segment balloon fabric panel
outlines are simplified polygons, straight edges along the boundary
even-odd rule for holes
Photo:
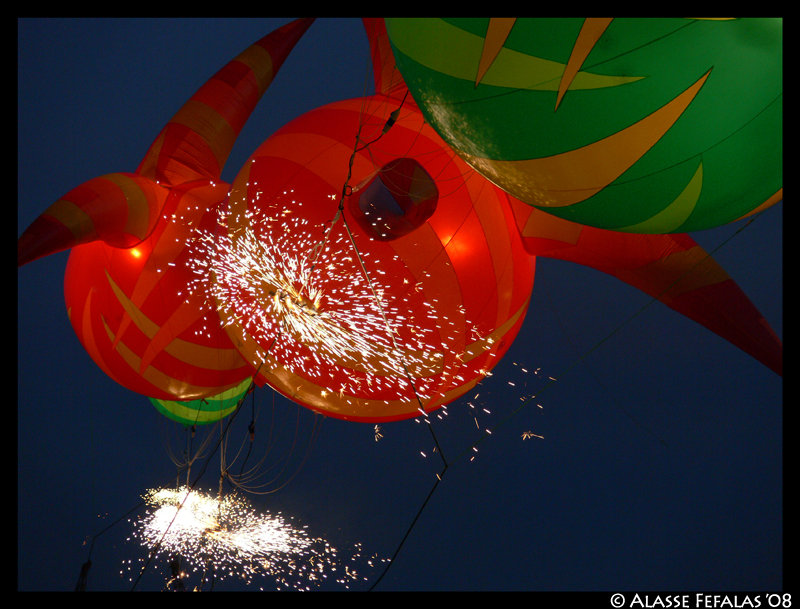
[[[551,216],[512,198],[511,204],[527,250],[533,255],[570,261],[605,272],[640,290],[707,328],[748,353],[782,376],[782,342],[750,300],[716,261],[688,235],[638,235],[604,230],[577,224]]]
[[[113,379],[138,393],[173,402],[210,398],[237,387],[254,373],[292,399],[325,414],[368,423],[400,419],[431,411],[462,395],[488,374],[509,347],[526,315],[537,255],[561,257],[611,273],[709,327],[781,373],[781,345],[747,298],[710,258],[678,291],[669,285],[706,254],[687,236],[624,239],[617,233],[575,224],[525,206],[483,177],[489,150],[501,151],[502,136],[458,143],[455,153],[430,126],[441,127],[429,114],[449,105],[441,90],[421,94],[417,74],[413,100],[396,68],[391,49],[426,53],[461,96],[466,111],[498,100],[482,97],[487,89],[513,91],[519,62],[555,77],[500,100],[510,104],[502,113],[528,114],[546,96],[557,95],[548,116],[569,117],[576,124],[533,121],[545,133],[552,128],[560,137],[519,138],[519,126],[486,117],[473,124],[451,117],[445,120],[459,137],[507,129],[526,150],[519,159],[500,159],[514,176],[533,163],[547,168],[550,195],[568,198],[562,215],[572,218],[608,199],[652,202],[653,179],[658,173],[670,203],[655,214],[602,220],[620,230],[646,232],[683,228],[712,214],[699,203],[712,183],[716,192],[739,186],[719,175],[710,151],[685,134],[704,123],[695,113],[709,104],[708,86],[727,72],[717,65],[665,86],[614,63],[621,48],[646,54],[652,65],[664,63],[649,43],[655,29],[632,28],[626,20],[562,20],[567,36],[556,27],[546,35],[561,42],[531,51],[525,45],[528,20],[478,21],[419,20],[411,25],[444,30],[479,50],[480,71],[442,63],[451,53],[429,53],[426,36],[414,35],[419,47],[408,47],[409,23],[391,20],[388,36],[382,20],[367,19],[378,95],[330,104],[301,116],[268,138],[243,167],[232,187],[218,180],[220,171],[247,117],[310,20],[294,21],[246,49],[201,87],[156,138],[136,174],[110,174],[72,190],[20,237],[20,264],[75,244],[65,277],[65,295],[73,328],[94,360]],[[721,111],[714,136],[734,143],[766,123],[749,121],[730,137],[725,129],[743,116],[736,110]],[[585,126],[578,108],[607,93],[609,107],[625,107],[627,113],[607,113]],[[673,42],[698,33],[681,20],[661,20],[655,28]],[[767,106],[758,121],[774,120],[782,97],[768,86],[758,99]],[[768,62],[774,36],[747,22],[762,37],[760,51]],[[630,88],[647,85],[658,92],[627,103]],[[739,161],[735,146],[713,151],[733,164]],[[661,162],[676,161],[668,168],[652,169],[654,150]],[[742,315],[721,315],[727,298]],[[758,204],[763,207],[781,194],[771,184],[772,195]],[[537,145],[548,157],[528,158]],[[751,211],[737,208],[727,212],[731,218]],[[473,82],[461,91],[466,72]],[[725,33],[714,44],[725,48]]]
[[[72,249],[65,274],[65,299],[74,329],[92,358],[118,382],[135,392],[162,399],[191,399],[211,396],[239,383],[252,373],[220,328],[216,311],[201,299],[191,298],[186,288],[192,277],[188,274],[186,245],[194,229],[183,221],[200,200],[212,199],[209,186],[203,182],[198,188],[203,194],[195,198],[190,190],[183,196],[177,196],[178,189],[174,190],[165,208],[168,214],[175,214],[177,221],[161,222],[151,236],[133,249],[116,249],[98,241]],[[224,197],[227,189],[220,185],[217,197]]]

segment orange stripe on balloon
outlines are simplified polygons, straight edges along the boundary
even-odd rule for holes
[[[408,418],[409,414],[417,410],[417,402],[413,398],[394,400],[384,400],[361,398],[346,394],[340,395],[329,388],[323,387],[289,372],[278,362],[268,361],[275,365],[267,371],[263,368],[259,373],[261,384],[265,381],[274,387],[284,387],[292,389],[281,392],[289,398],[297,401],[324,415],[351,421],[363,422],[390,421]]]
[[[268,50],[256,44],[249,47],[233,60],[230,67],[222,70],[214,77],[218,79],[229,81],[235,69],[235,62],[247,70],[247,79],[252,78],[252,81],[255,86],[256,100],[264,93],[272,82],[276,71],[273,67],[273,60]]]
[[[345,394],[339,395],[329,388],[321,386],[290,372],[278,361],[264,354],[266,363],[259,371],[260,385],[265,381],[276,387],[290,387],[294,390],[287,396],[291,399],[296,399],[323,414],[349,420],[366,422],[400,420],[406,418],[418,409],[418,404],[411,394],[407,399],[391,400],[368,399]],[[529,302],[527,299],[511,319],[488,336],[478,340],[467,347],[462,361],[470,361],[486,352],[516,324],[521,322]],[[449,388],[446,392],[424,404],[425,410],[429,411],[463,393],[483,379],[480,375],[466,383]]]
[[[196,228],[195,224],[186,218],[198,219],[202,211],[210,209],[227,196],[229,186],[223,182],[212,184],[202,181],[198,183],[189,183],[174,187],[170,191],[169,200],[166,205],[167,214],[176,217],[176,222],[169,218],[159,224],[157,230],[135,251],[131,250],[130,254],[138,258],[147,255],[130,296],[130,300],[137,308],[142,307],[152,291],[166,275],[159,271],[159,265],[163,271],[183,252],[192,233]],[[129,314],[126,310],[119,324],[118,337],[124,333],[131,321]]]
[[[71,190],[42,213],[21,236],[18,243],[18,262],[20,266],[35,259],[85,243],[100,239],[115,247],[131,247],[141,242],[152,230],[156,223],[167,194],[166,190],[137,174],[114,173],[92,179]]]
[[[208,347],[174,337],[162,350],[179,360],[194,366],[214,371],[235,369],[241,367],[243,363],[235,349],[219,349],[215,347]],[[146,315],[129,299],[106,271],[106,276],[114,294],[132,322],[148,339],[153,340],[161,328]],[[120,329],[112,339],[114,348],[118,348],[124,331]],[[141,363],[137,356],[137,367]]]
[[[184,163],[188,168],[191,162],[196,162],[198,155],[207,156],[210,152],[215,160],[207,159],[202,163],[203,173],[197,172],[194,177],[187,173],[185,181],[204,178],[214,179],[218,178],[238,135],[229,122],[213,108],[204,103],[192,98],[178,111],[171,121],[171,129],[170,133],[180,137],[180,145],[176,148],[174,157],[169,160],[174,162],[183,161],[184,156],[189,158]],[[184,139],[187,134],[184,130],[177,130],[172,128],[176,124],[182,125],[193,132],[191,137],[195,145],[190,150],[184,143]]]
[[[462,361],[467,363],[477,357],[490,348],[506,334],[510,331],[513,326],[522,318],[527,310],[531,298],[527,298],[524,302],[512,316],[488,335],[474,342],[466,347]]]
[[[140,375],[153,360],[159,353],[170,345],[173,340],[193,324],[204,316],[204,298],[191,292],[186,295],[186,299],[183,303],[173,310],[168,320],[164,322],[151,339],[142,357],[140,371]],[[184,363],[195,364],[193,356],[191,362],[181,358]]]
[[[507,334],[513,330],[514,326],[522,323],[529,304],[529,298],[524,303],[512,317],[488,336],[470,345],[460,361],[467,362],[491,350]],[[454,385],[438,397],[433,399],[425,405],[425,411],[429,412],[445,404],[462,395],[476,385],[500,358],[488,358],[495,360],[484,367],[482,374],[461,385]]]
[[[781,187],[777,192],[756,208],[734,220],[734,222],[751,216],[757,214],[782,200],[783,200],[783,190]]]
[[[564,95],[569,88],[573,80],[582,67],[583,63],[597,42],[613,19],[614,18],[586,18],[574,45],[569,59],[566,65],[559,84],[555,109],[556,111]]]
[[[490,18],[486,33],[479,63],[476,74],[475,83],[475,88],[479,84],[486,72],[491,66],[502,48],[517,18]]]
[[[223,119],[227,122],[234,133],[238,135],[243,127],[249,114],[255,107],[259,98],[259,91],[257,79],[246,65],[239,64],[244,73],[228,80],[223,79],[219,74],[207,82],[192,98],[195,102],[201,103],[213,109]],[[233,111],[229,101],[230,97],[237,97],[242,107],[247,109],[247,113]]]
[[[577,244],[583,229],[583,225],[565,220],[542,211],[518,201],[514,207],[515,215],[523,206],[532,210],[525,221],[522,231],[522,238],[555,240],[566,245],[573,245]],[[529,253],[537,254],[538,252],[529,251]]]
[[[96,342],[92,326],[92,298],[93,290],[88,290],[83,306],[83,314],[80,321],[80,331],[78,335],[86,350],[95,362],[107,376],[116,382],[121,384],[119,380],[106,363]],[[77,323],[73,326],[77,331]]]
[[[81,185],[66,195],[51,205],[41,215],[59,223],[72,234],[72,243],[77,244],[98,240],[97,232],[92,219],[88,212],[81,208],[80,204],[68,199],[74,199],[78,190],[86,190],[85,186]],[[90,196],[95,196],[95,192],[90,192]]]
[[[236,387],[240,381],[220,386],[207,387],[196,385],[171,377],[151,365],[141,375],[144,379],[158,389],[172,396],[177,400],[183,401],[211,397],[223,391]],[[123,343],[119,343],[115,350],[119,355],[134,371],[140,368],[140,358]],[[104,326],[109,339],[113,341],[114,337],[113,333],[103,319]]]

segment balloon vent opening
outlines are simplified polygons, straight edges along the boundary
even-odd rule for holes
[[[403,157],[389,162],[355,187],[349,201],[349,211],[369,237],[381,241],[392,241],[412,232],[424,224],[435,212],[439,194],[435,181],[416,160]]]

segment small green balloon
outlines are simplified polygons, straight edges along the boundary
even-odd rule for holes
[[[233,413],[236,409],[240,400],[249,390],[252,379],[248,377],[237,386],[212,397],[189,401],[172,401],[149,398],[158,411],[167,417],[186,426],[210,424],[220,420]]]

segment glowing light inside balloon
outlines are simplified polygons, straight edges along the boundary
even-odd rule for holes
[[[184,487],[179,489],[150,489],[144,496],[148,506],[147,514],[135,523],[134,536],[158,558],[169,560],[178,555],[194,571],[213,572],[215,578],[238,577],[250,583],[257,576],[274,576],[280,587],[306,589],[325,579],[345,586],[360,578],[354,562],[360,558],[359,545],[346,563],[339,557],[339,553],[323,539],[310,537],[304,529],[294,527],[279,515],[259,514],[245,498],[237,495],[227,495],[220,498]]]

